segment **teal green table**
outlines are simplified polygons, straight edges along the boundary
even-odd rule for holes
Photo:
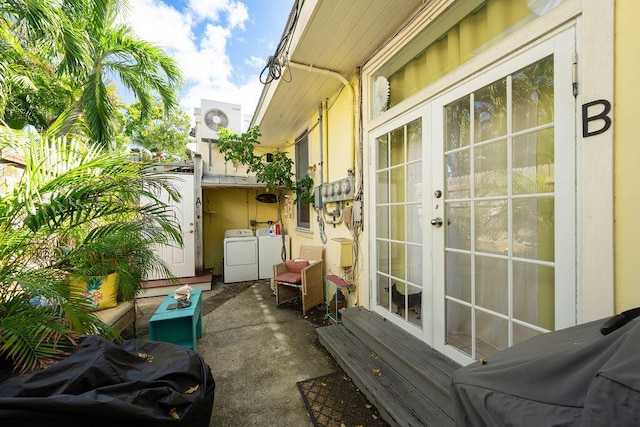
[[[191,292],[191,306],[184,308],[179,308],[171,310],[166,309],[168,305],[177,302],[171,294],[164,299],[149,321],[149,339],[152,341],[162,341],[171,343],[196,350],[197,346],[196,340],[202,336],[202,313],[201,290],[196,290]]]

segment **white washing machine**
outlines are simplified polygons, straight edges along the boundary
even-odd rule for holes
[[[225,232],[224,245],[224,283],[258,280],[258,248],[257,239],[253,234],[252,230],[248,229],[232,229]]]
[[[258,239],[259,267],[259,279],[269,279],[273,277],[273,266],[282,262],[282,235],[269,236],[269,228],[261,228],[256,230],[256,234]],[[290,240],[288,235],[285,236],[286,260],[290,260]]]

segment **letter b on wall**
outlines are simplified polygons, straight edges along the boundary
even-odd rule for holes
[[[582,105],[582,119],[583,137],[589,137],[604,133],[610,128],[612,121],[608,114],[611,109],[611,105],[609,101],[605,100],[597,100]],[[596,106],[601,106],[601,111],[593,116],[589,116],[590,111],[594,110]],[[596,121],[599,122],[593,123],[592,130],[590,130],[589,124]],[[602,125],[599,127],[596,125]]]

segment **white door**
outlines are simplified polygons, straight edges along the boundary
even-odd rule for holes
[[[434,187],[442,193],[432,210],[435,284],[434,311],[437,321],[442,327],[435,330],[434,346],[457,361],[467,363],[523,341],[535,335],[576,324],[576,293],[575,138],[575,101],[572,91],[572,59],[574,55],[574,33],[571,29],[518,55],[432,102]]]
[[[180,224],[184,246],[180,247],[177,245],[167,245],[157,246],[154,251],[167,265],[172,273],[177,277],[190,277],[195,275],[195,213],[194,196],[195,192],[194,183],[194,176],[191,174],[171,174],[172,177],[171,182],[178,192],[182,197],[180,201],[174,202],[164,190],[159,198],[170,205],[176,218]],[[158,277],[157,273],[152,273],[154,274],[146,279],[150,280],[163,279],[165,277]]]
[[[376,176],[372,215],[375,226],[372,253],[376,262],[372,266],[374,310],[463,365],[538,334],[576,324],[576,224],[575,101],[572,91],[572,60],[574,56],[574,32],[571,28],[471,78],[380,128],[372,136],[372,176]]]

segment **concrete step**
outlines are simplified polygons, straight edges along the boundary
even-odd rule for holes
[[[425,426],[454,426],[452,418],[425,397],[403,377],[354,335],[341,324],[317,328],[320,342],[334,357],[338,363],[359,389],[376,408],[385,421],[394,426],[420,427]]]

